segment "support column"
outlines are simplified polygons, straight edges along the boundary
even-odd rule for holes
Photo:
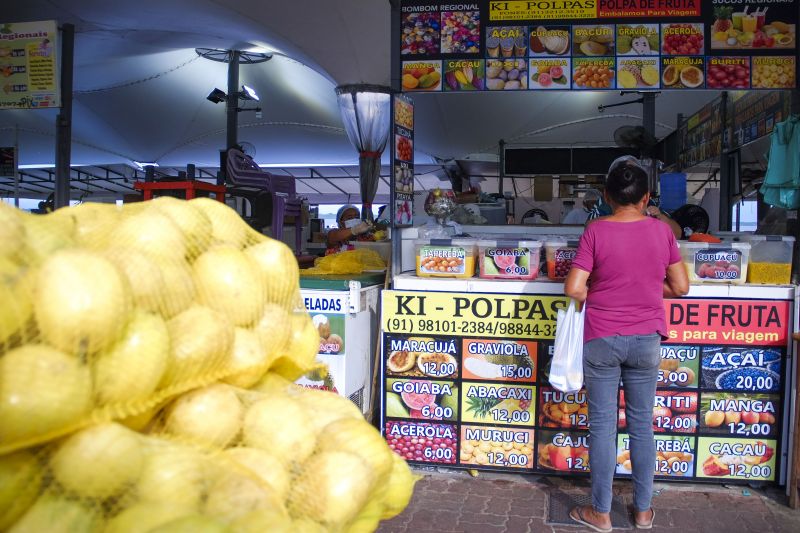
[[[61,106],[60,111],[56,118],[56,137],[54,205],[56,209],[69,205],[70,197],[71,136],[72,118],[74,47],[74,24],[65,23],[61,28],[61,59],[60,90]]]
[[[732,198],[733,194],[731,166],[728,154],[728,146],[726,143],[726,134],[728,122],[728,94],[725,90],[721,96],[720,108],[721,122],[720,141],[721,145],[720,156],[720,195],[719,218],[719,231],[731,231],[731,226]]]
[[[228,80],[226,110],[227,112],[227,131],[226,148],[228,149],[233,148],[237,143],[238,112],[239,74],[239,67],[240,51],[234,50],[230,52],[230,60],[228,66]]]

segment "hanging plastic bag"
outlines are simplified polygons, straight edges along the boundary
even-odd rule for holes
[[[584,310],[577,311],[575,301],[571,300],[569,307],[565,310],[559,309],[557,316],[557,326],[554,347],[554,352],[549,377],[550,384],[556,389],[562,392],[576,392],[583,387],[583,368]]]

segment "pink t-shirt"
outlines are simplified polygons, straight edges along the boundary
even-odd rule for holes
[[[590,273],[584,330],[584,342],[597,338],[619,335],[644,335],[658,333],[665,337],[666,329],[666,320],[663,302],[663,284],[668,266],[681,261],[675,237],[668,225],[651,217],[631,223],[599,220],[589,224],[580,240],[578,250],[572,266]]]

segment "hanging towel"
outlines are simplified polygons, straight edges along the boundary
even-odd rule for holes
[[[800,209],[800,116],[792,115],[789,119],[776,125],[771,135],[771,141],[767,171],[764,182],[760,190],[767,204],[788,209]]]

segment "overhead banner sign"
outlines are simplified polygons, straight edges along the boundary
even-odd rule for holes
[[[406,92],[544,90],[595,90],[794,89],[797,85],[797,46],[798,0],[759,0],[756,6],[746,0],[555,0],[450,2],[439,0],[401,0],[401,43],[394,43],[401,56],[402,89]]]
[[[39,22],[13,23],[0,24],[0,73],[2,77],[0,84],[0,109],[29,109],[60,107],[60,98],[58,80],[58,55],[57,51],[58,33],[56,21],[41,21]]]

